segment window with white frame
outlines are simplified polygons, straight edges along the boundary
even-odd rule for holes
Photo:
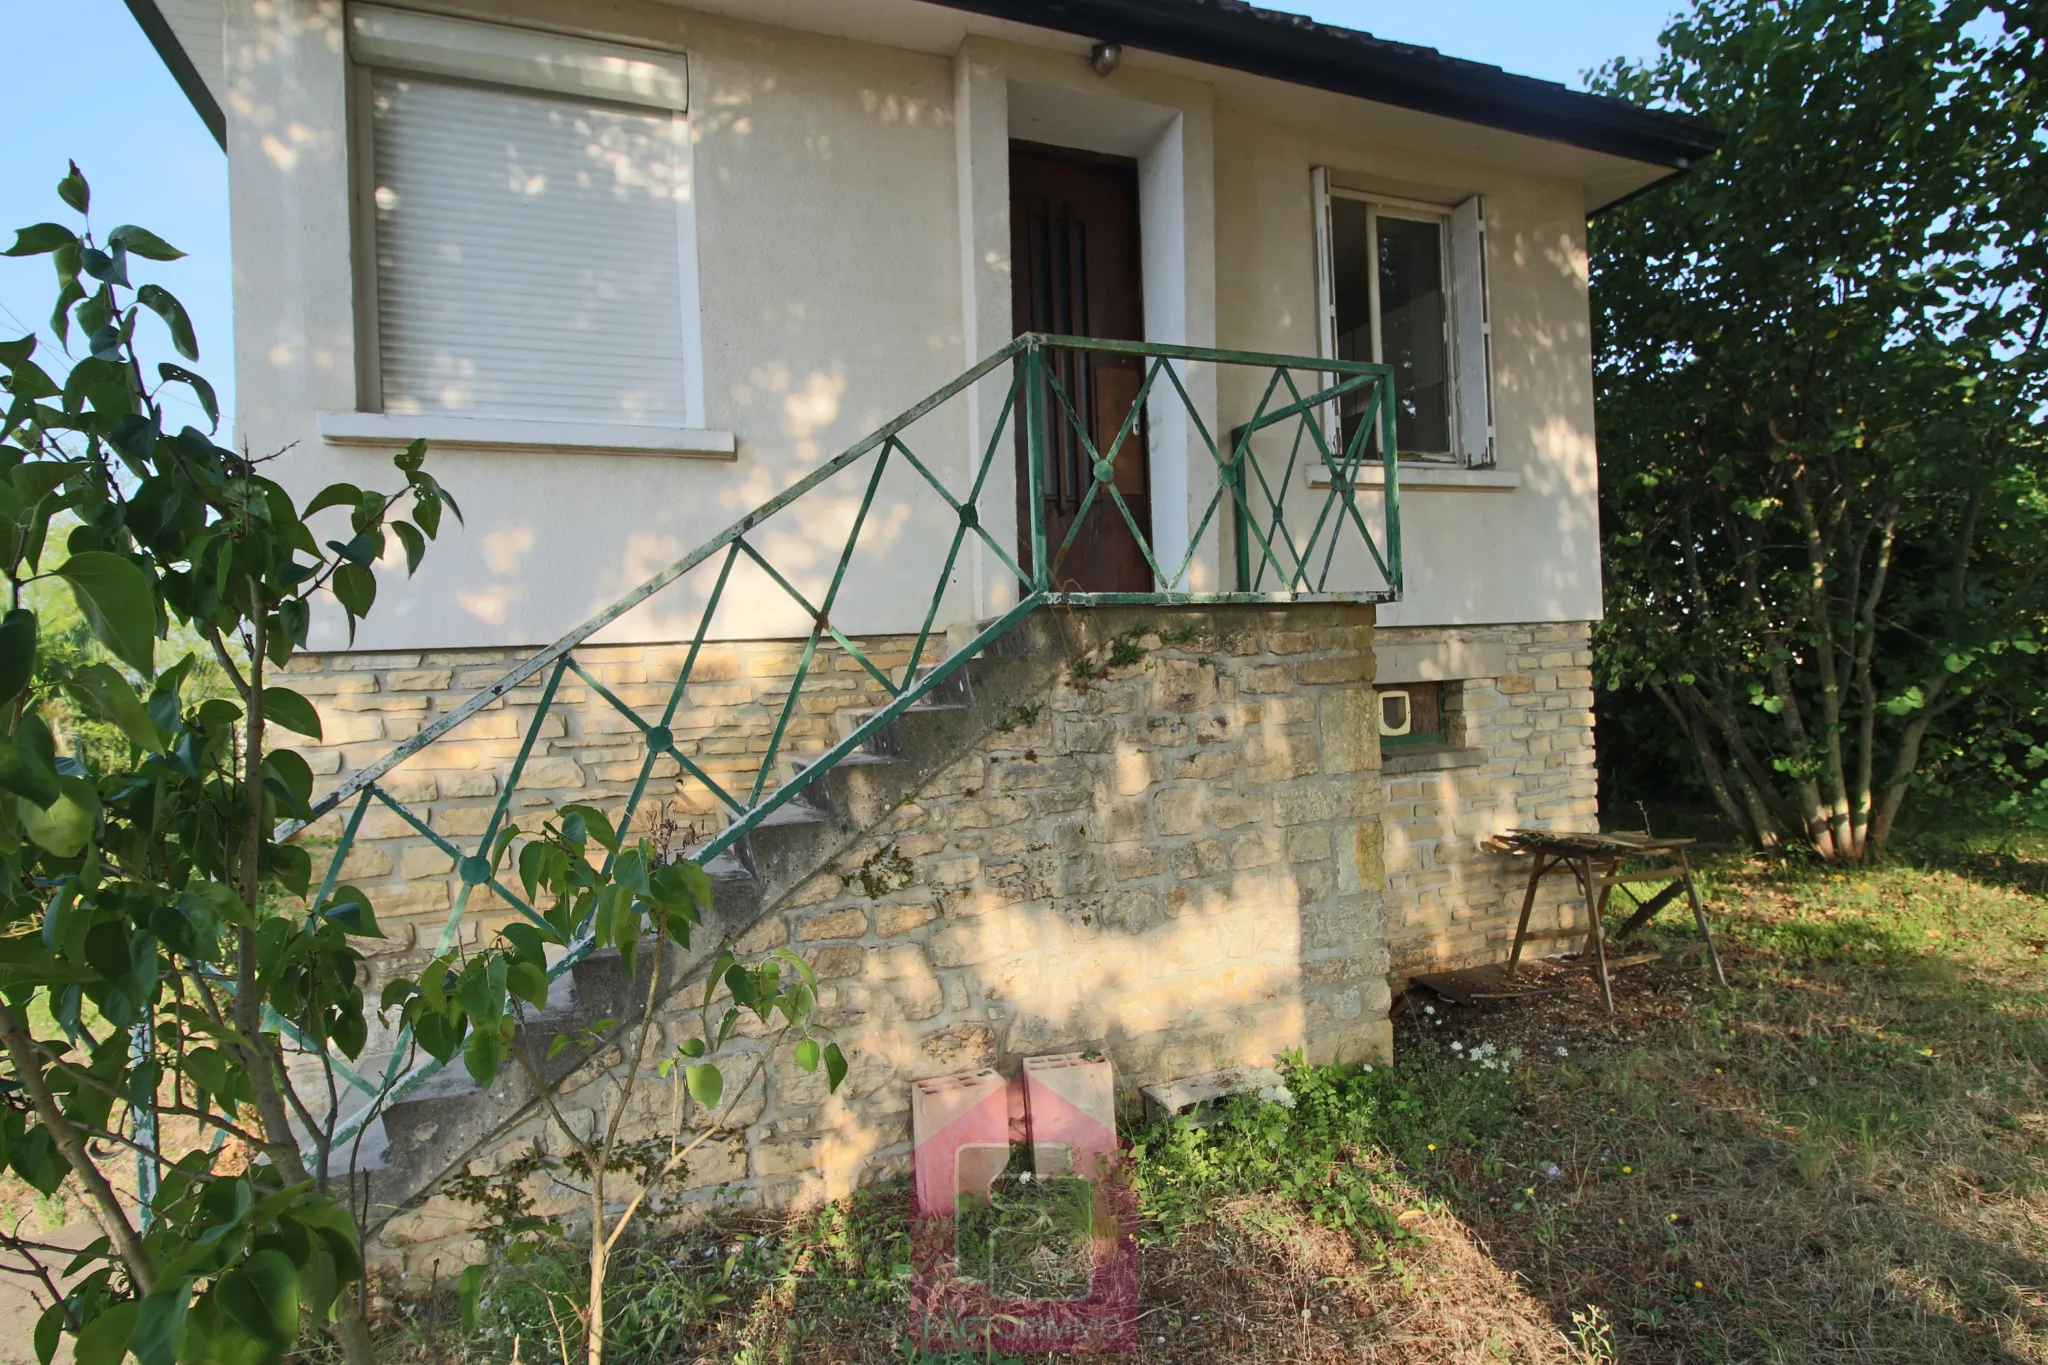
[[[365,237],[358,265],[374,277],[358,299],[367,319],[363,375],[366,405],[393,414],[486,417],[683,427],[702,421],[686,69],[680,56],[368,6],[351,8],[350,45],[358,65],[357,170]]]
[[[1484,466],[1493,463],[1489,335],[1485,291],[1483,205],[1476,196],[1453,206],[1437,206],[1330,187],[1326,172],[1317,171],[1323,352],[1333,358],[1379,362],[1392,368],[1397,446],[1401,460]],[[1340,400],[1337,423],[1347,447],[1364,413],[1366,395],[1356,392]]]

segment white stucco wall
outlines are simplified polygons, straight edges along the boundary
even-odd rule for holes
[[[678,49],[688,54],[707,426],[736,435],[736,460],[464,449],[437,449],[429,466],[462,502],[468,525],[448,527],[416,580],[389,573],[359,648],[532,644],[553,638],[999,346],[1010,334],[1006,143],[1013,134],[1140,157],[1148,326],[1158,340],[1312,353],[1315,277],[1308,171],[1323,163],[1343,182],[1441,200],[1488,195],[1498,461],[1522,481],[1511,491],[1408,490],[1403,499],[1410,598],[1384,614],[1390,624],[1582,621],[1600,612],[1581,181],[1533,172],[1494,135],[1474,139],[1470,162],[1442,154],[1457,126],[1435,119],[1419,144],[1415,115],[1274,87],[1236,75],[1212,85],[1198,68],[1133,61],[1104,81],[1069,50],[975,36],[940,54],[778,29],[640,0],[591,0],[583,6],[500,0],[488,14]],[[254,452],[292,448],[276,467],[303,492],[340,478],[373,487],[394,482],[384,453],[322,442],[317,415],[357,406],[350,229],[348,64],[336,0],[227,0],[226,56],[241,434]],[[851,633],[910,630],[920,621],[955,519],[904,470],[883,484],[834,624]],[[770,524],[756,542],[806,592],[821,592],[865,483],[845,479],[802,523]],[[927,418],[910,436],[920,456],[963,485],[1002,395],[991,382]],[[1214,487],[1190,432],[1159,428],[1153,458],[1163,540],[1198,514]],[[717,634],[755,636],[808,627],[754,571],[738,570]],[[622,624],[611,638],[672,639],[694,631],[702,593],[686,581]],[[962,556],[946,614],[963,618],[1000,606],[1010,585],[991,555]],[[1214,430],[1244,419],[1250,401],[1228,384],[1195,394]],[[1007,489],[1011,462],[1006,439],[990,489]],[[324,625],[315,647],[341,648],[344,638]],[[1008,516],[1007,492],[983,504]]]
[[[1380,612],[1388,626],[1465,625],[1598,619],[1601,613],[1590,328],[1583,193],[1579,185],[1379,140],[1369,130],[1320,130],[1288,126],[1241,106],[1217,109],[1217,267],[1221,344],[1241,349],[1313,354],[1317,346],[1315,250],[1311,167],[1328,166],[1335,185],[1442,204],[1485,195],[1492,337],[1496,464],[1520,486],[1424,484],[1425,470],[1400,495],[1406,596]],[[1290,490],[1290,508],[1311,518],[1323,492],[1298,481]],[[1362,495],[1368,527],[1378,526],[1380,496]],[[1258,397],[1239,386],[1235,404],[1246,413]],[[1346,552],[1338,562],[1362,566],[1363,556]]]

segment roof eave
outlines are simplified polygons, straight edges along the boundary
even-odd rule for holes
[[[217,144],[226,151],[226,125],[223,111],[172,28],[153,0],[126,0],[128,9]]]
[[[927,0],[938,5],[1258,75],[1682,171],[1721,146],[1722,134],[1687,116],[1659,112],[1405,44],[1392,43],[1291,16],[1213,0]]]

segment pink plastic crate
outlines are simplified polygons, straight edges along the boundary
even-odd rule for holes
[[[916,1082],[912,1086],[913,1173],[917,1207],[922,1214],[952,1217],[961,1191],[984,1190],[1008,1163],[1010,1127],[1008,1085],[994,1070],[985,1071]]]
[[[1029,1058],[1024,1061],[1022,1074],[1034,1170],[1043,1176],[1070,1172],[1092,1180],[1107,1175],[1116,1163],[1118,1152],[1115,1119],[1113,1069],[1107,1058],[1098,1053],[1078,1052]]]

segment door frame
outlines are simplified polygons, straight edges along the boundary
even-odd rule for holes
[[[1205,346],[1215,345],[1215,224],[1211,93],[1209,87],[1146,71],[1121,71],[1107,82],[1076,57],[971,37],[956,55],[955,143],[960,190],[964,352],[970,365],[1002,347],[1013,336],[1009,156],[1011,139],[1137,159],[1139,170],[1139,205],[1144,333],[1153,342]],[[1188,550],[1195,507],[1205,506],[1217,486],[1213,462],[1175,395],[1167,390],[1148,404],[1152,537],[1156,560],[1175,566]],[[976,547],[969,587],[978,617],[996,614],[1016,602],[1016,580],[986,547]],[[1002,371],[967,392],[968,450],[980,453],[993,437],[1009,390],[1010,375]],[[1014,479],[1014,470],[998,469],[983,504],[990,535],[1001,544],[1015,544],[1018,528],[993,524],[1013,517],[1016,498],[1000,496],[994,479]],[[1182,374],[1203,423],[1215,433],[1215,375],[1207,367]],[[1224,587],[1220,544],[1190,572],[1197,591]]]

